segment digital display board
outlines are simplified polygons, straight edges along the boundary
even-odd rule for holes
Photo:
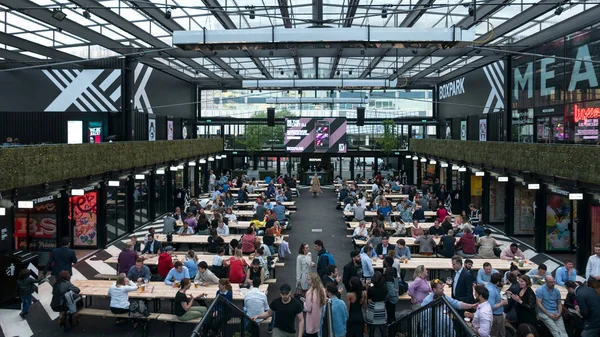
[[[347,140],[346,136],[347,128],[347,122],[345,118],[286,118],[285,143],[286,151],[290,153],[347,153]]]

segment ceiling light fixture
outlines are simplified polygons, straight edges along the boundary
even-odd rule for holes
[[[340,70],[337,70],[336,74],[338,75],[336,76],[340,76]]]
[[[459,168],[458,171],[461,172],[466,172],[466,167],[463,166]]]
[[[68,15],[66,14],[59,9],[54,9],[52,15],[53,18],[57,20],[62,22],[66,17]]]
[[[540,184],[528,184],[528,189],[532,190],[536,190],[540,189]]]
[[[200,159],[199,163],[202,164],[206,164],[206,159],[202,158],[204,159]]]
[[[555,13],[556,17],[557,16],[561,15],[564,10],[564,8],[560,5],[556,8]]]
[[[417,161],[418,159],[418,157],[417,156],[413,156],[412,159],[413,161]]]
[[[256,18],[255,14],[255,10],[254,8],[256,7],[252,6],[246,6],[246,9],[250,10],[249,11],[249,18],[253,20],[254,19]]]
[[[508,182],[509,178],[506,176],[499,176],[498,178],[498,182]]]
[[[91,18],[91,16],[90,12],[86,9],[87,10],[84,10],[82,14],[84,18],[89,19]]]
[[[108,186],[112,187],[116,187],[120,186],[120,181],[116,180],[110,180],[112,181],[108,181]]]
[[[410,155],[406,155],[405,158],[407,159],[411,159],[412,156]]]
[[[388,5],[384,5],[382,9],[381,16],[381,18],[385,18],[383,19],[387,18],[387,11],[386,6]]]
[[[418,54],[418,50],[416,49],[412,49],[412,51],[411,51],[413,55],[417,55]]]
[[[485,176],[485,172],[481,171],[477,171],[479,172],[475,172],[475,176],[481,177]]]
[[[172,14],[171,10],[167,9],[165,13],[165,19],[171,19]]]
[[[156,172],[157,175],[164,175],[165,173],[165,169],[157,169]]]
[[[23,209],[31,209],[35,206],[34,205],[33,201],[18,201],[18,208]]]
[[[284,75],[284,72],[281,68],[280,73],[280,75]]]
[[[352,75],[353,72],[351,68],[349,71],[349,75]]]
[[[83,196],[85,193],[86,192],[82,189],[72,189],[71,191],[71,195],[74,196]]]
[[[583,193],[569,193],[569,200],[583,200]]]
[[[6,214],[6,208],[2,208],[4,207],[0,208],[0,216],[5,216]]]
[[[143,174],[136,174],[135,177],[136,180],[143,180],[145,179],[145,175]]]
[[[457,165],[453,165],[451,169],[455,171],[458,171],[460,167]]]
[[[449,166],[448,163],[446,163],[442,162],[441,165],[442,168],[447,168]]]
[[[178,170],[183,170],[184,168],[184,164],[179,164],[177,167]]]
[[[427,160],[426,158],[422,158],[421,157],[420,162],[424,163],[428,161]]]

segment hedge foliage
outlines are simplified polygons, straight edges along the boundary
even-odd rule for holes
[[[530,172],[548,176],[560,177],[583,182],[600,184],[600,146],[541,144],[502,142],[490,142],[426,139],[410,139],[409,150],[419,155],[430,156],[469,163]]]
[[[92,144],[73,144],[9,147],[0,148],[0,190],[4,190],[21,187],[53,182],[73,178],[85,177],[115,170],[120,170],[197,157],[208,154],[223,151],[223,139],[196,139],[194,140],[181,140],[146,142],[123,142]]]

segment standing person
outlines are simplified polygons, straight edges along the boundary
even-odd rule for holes
[[[528,275],[523,275],[518,278],[518,282],[520,289],[519,293],[513,293],[507,291],[507,295],[511,297],[516,303],[516,312],[519,325],[526,324],[537,325],[536,302],[536,296],[534,292],[531,288],[532,285],[531,280]]]
[[[346,337],[346,332],[347,323],[349,315],[346,306],[344,302],[338,298],[339,294],[338,289],[334,284],[331,283],[327,285],[326,290],[328,302],[331,302],[331,319],[333,323],[333,328],[334,336],[330,337]],[[326,324],[324,319],[326,314],[326,309],[327,308],[323,307],[321,317],[323,321],[323,325]]]
[[[314,240],[314,248],[318,253],[317,272],[320,278],[327,274],[327,266],[331,264],[336,264],[331,254],[326,250],[322,241],[320,240]]]
[[[495,337],[505,337],[504,314],[504,306],[508,304],[508,300],[501,297],[500,290],[503,286],[502,281],[503,278],[501,273],[496,273],[491,276],[490,282],[485,286],[489,293],[489,297],[488,300],[491,307],[492,307],[493,319],[492,327],[490,332],[490,336]]]
[[[423,299],[429,295],[433,291],[427,280],[428,272],[424,265],[420,265],[416,267],[413,275],[414,281],[410,284],[408,289],[408,293],[411,298],[411,309],[414,311],[420,308],[422,304]]]
[[[317,194],[322,193],[318,176],[315,172],[311,180],[311,186],[309,190],[310,193],[312,193],[314,198],[316,198]]]
[[[304,242],[300,246],[298,255],[296,261],[296,285],[297,291],[301,292],[304,296],[309,288],[309,276],[311,269],[315,265],[312,261],[310,250],[308,243]]]
[[[28,313],[29,308],[32,303],[32,295],[37,289],[34,278],[30,277],[31,273],[29,269],[24,269],[19,272],[18,277],[17,284],[18,296],[20,297],[22,304],[22,309],[19,314],[22,319],[25,319],[25,317]]]
[[[176,222],[171,212],[169,212],[164,219],[163,224],[163,234],[170,234],[174,232],[175,230],[175,224]]]
[[[600,242],[595,244],[594,251],[595,254],[590,256],[587,263],[585,276],[586,280],[590,279],[591,276],[597,280],[600,280]]]
[[[381,336],[386,336],[386,331],[387,314],[385,302],[388,294],[385,278],[381,272],[376,271],[367,290],[367,296],[368,302],[365,317],[369,333],[369,337],[374,337],[376,330],[379,330]]]
[[[207,308],[203,306],[194,306],[194,300],[201,300],[205,294],[203,293],[195,297],[185,293],[191,288],[191,282],[189,278],[185,278],[181,280],[180,288],[177,292],[173,304],[173,313],[177,316],[178,320],[183,321],[187,321],[195,319],[201,317],[203,317],[207,310]]]
[[[584,327],[581,336],[584,337],[593,337],[600,336],[600,297],[595,290],[587,286],[583,286],[571,281],[567,281],[566,286],[568,292],[575,295],[576,302],[577,304],[576,309],[583,316],[584,322]]]
[[[45,276],[47,277],[51,267],[51,275],[56,279],[58,275],[62,270],[67,271],[72,276],[72,266],[77,263],[77,258],[74,250],[69,247],[71,241],[69,237],[63,237],[61,240],[61,247],[53,249],[50,255],[50,257],[44,271]]]
[[[343,273],[343,277],[342,281],[344,285],[347,292],[349,292],[351,287],[350,280],[354,277],[362,278],[363,273],[362,272],[361,257],[359,251],[355,250],[350,253],[351,260],[348,264],[344,266]]]
[[[127,279],[126,275],[124,273],[120,273],[117,277],[116,282],[109,287],[108,294],[110,297],[110,309],[112,313],[116,314],[120,314],[129,313],[129,308],[130,306],[128,294],[129,292],[137,290],[138,286],[131,280]],[[117,323],[123,322],[125,319],[117,319]],[[136,328],[139,322],[134,322],[134,328]]]
[[[268,311],[252,318],[253,320],[260,319],[265,319],[272,316],[274,313],[276,314],[273,334],[274,337],[290,337],[303,336],[304,332],[304,318],[302,305],[296,300],[291,297],[291,287],[287,284],[283,284],[280,288],[280,293],[281,297],[277,298],[270,303]],[[298,334],[296,334],[295,323],[296,318],[298,321]]]
[[[536,290],[538,315],[539,319],[544,323],[554,337],[567,337],[567,335],[563,319],[561,315],[562,311],[561,294],[555,287],[555,279],[551,276],[547,276],[545,284],[540,287]]]
[[[393,266],[395,261],[393,256],[386,256],[384,260],[384,276],[386,284],[387,292],[387,296],[385,302],[386,311],[387,317],[387,324],[392,324],[395,320],[396,305],[398,301],[399,294],[398,277],[399,273],[397,268]]]
[[[452,258],[452,267],[455,271],[452,284],[452,297],[456,299],[465,303],[474,303],[473,293],[472,286],[475,281],[471,273],[466,270],[463,266],[463,262],[461,257],[455,256],[457,257]]]
[[[310,288],[306,293],[306,299],[304,305],[304,309],[306,312],[306,316],[305,323],[306,321],[305,337],[317,337],[321,326],[321,312],[326,303],[326,294],[320,279],[316,273],[311,273],[309,279]]]
[[[492,310],[490,305],[488,301],[489,295],[489,291],[483,286],[476,286],[475,289],[476,295],[476,303],[479,303],[475,314],[469,312],[465,312],[465,317],[472,319],[472,323],[467,323],[479,337],[490,337],[490,332],[492,324],[493,318]]]
[[[67,269],[59,272],[55,283],[53,287],[51,304],[50,305],[54,312],[60,312],[59,321],[59,326],[64,326],[66,317],[62,315],[66,310],[73,315],[74,325],[78,325],[79,319],[77,313],[78,308],[82,302],[75,294],[80,294],[80,289],[75,286],[70,282],[71,275]]]
[[[361,259],[362,272],[363,278],[368,279],[372,278],[375,272],[373,267],[373,263],[371,259],[371,254],[373,250],[373,248],[371,245],[367,244],[368,245],[364,246],[363,251],[360,255]]]
[[[346,330],[346,337],[364,337],[364,326],[365,324],[363,312],[366,309],[367,297],[366,293],[363,289],[363,285],[358,277],[352,277],[349,281],[349,285],[347,288],[348,312],[349,312]]]
[[[213,170],[210,170],[209,180],[209,184],[208,188],[209,192],[210,192],[214,191],[216,184],[216,177]]]

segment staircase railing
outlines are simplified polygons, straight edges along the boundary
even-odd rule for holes
[[[409,337],[413,336],[432,337],[440,336],[449,337],[476,337],[477,335],[465,322],[462,314],[452,307],[444,297],[440,297],[427,305],[416,310],[389,325],[388,326],[388,337]]]
[[[251,320],[251,318],[245,314],[243,310],[236,306],[222,295],[219,295],[211,304],[208,308],[206,313],[200,322],[193,330],[191,337],[214,337],[218,336],[229,337],[260,337],[260,328],[259,324]]]

